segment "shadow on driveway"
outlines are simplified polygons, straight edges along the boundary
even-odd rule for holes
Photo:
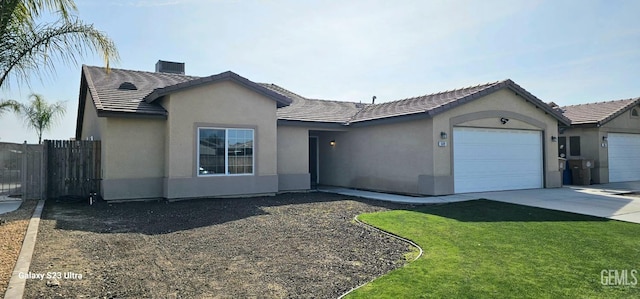
[[[609,221],[609,219],[558,211],[489,200],[481,199],[433,206],[426,206],[415,209],[416,211],[457,220],[463,222],[552,222],[575,221]]]

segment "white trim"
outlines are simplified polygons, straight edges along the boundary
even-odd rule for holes
[[[320,178],[320,169],[319,171],[320,165],[320,160],[319,162],[320,154],[319,156],[320,149],[319,147],[320,141],[318,136],[309,136],[309,139],[314,138],[316,141],[316,184],[319,184]]]
[[[196,173],[197,177],[205,177],[228,176],[248,176],[255,175],[256,146],[255,141],[255,130],[252,128],[221,127],[208,127],[197,127],[196,156]],[[224,163],[224,167],[225,173],[207,174],[200,174],[200,132],[202,129],[217,130],[224,130],[225,134]],[[251,131],[252,149],[252,173],[245,173],[233,174],[229,173],[229,165],[228,161],[229,157],[228,152],[228,136],[229,130],[245,130]]]

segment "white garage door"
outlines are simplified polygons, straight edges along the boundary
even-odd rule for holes
[[[453,150],[454,154],[454,189],[456,193],[543,188],[543,165],[541,131],[491,129],[477,128],[454,128]]]
[[[632,134],[610,133],[608,135],[608,150],[609,172],[609,182],[619,182],[640,180],[640,134]]]

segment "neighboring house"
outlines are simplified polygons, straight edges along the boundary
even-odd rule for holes
[[[559,139],[560,155],[572,159],[578,158],[593,159],[595,163],[591,173],[593,183],[604,183],[640,180],[640,98],[584,104],[562,107],[564,115],[572,121],[571,127],[560,128],[562,133]]]
[[[370,104],[308,99],[273,84],[257,84],[231,72],[201,78],[162,72],[147,72],[113,69],[108,74],[104,68],[83,66],[80,93],[76,138],[102,140],[102,196],[107,200],[162,198],[172,199],[223,196],[240,196],[311,189],[316,184],[349,187],[411,194],[438,195],[482,191],[561,187],[561,174],[558,168],[558,125],[568,126],[570,121],[560,113],[510,80],[491,83],[386,103]],[[159,61],[155,68],[183,72],[183,65]]]

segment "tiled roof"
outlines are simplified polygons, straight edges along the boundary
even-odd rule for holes
[[[640,98],[635,98],[631,99],[620,100],[601,102],[582,104],[562,107],[563,114],[571,120],[573,125],[586,124],[599,124],[601,125],[611,120],[632,107],[640,104]]]
[[[357,113],[365,105],[357,103],[340,101],[334,101],[314,99],[308,99],[301,96],[274,84],[260,84],[263,86],[292,99],[292,103],[288,106],[277,110],[277,118],[281,120],[287,120],[332,123],[345,123]]]
[[[150,72],[116,69],[111,69],[109,73],[102,67],[83,66],[83,73],[99,114],[110,113],[134,113],[138,115],[151,115],[166,116],[167,112],[160,105],[153,103],[155,99],[178,90],[212,82],[229,79],[257,92],[264,94],[278,102],[277,116],[279,120],[292,121],[331,123],[347,125],[349,124],[389,118],[422,114],[429,117],[504,88],[510,88],[527,100],[568,125],[570,121],[559,112],[543,102],[510,80],[499,81],[411,98],[378,104],[366,104],[350,102],[308,99],[274,84],[261,84],[252,82],[232,72],[227,72],[207,77],[197,77],[168,73]]]
[[[452,108],[458,105],[460,100],[476,94],[480,94],[484,91],[502,82],[494,82],[468,87],[410,98],[367,106],[355,116],[351,122],[358,122],[376,119],[415,114],[429,112],[439,108]]]
[[[164,108],[157,104],[153,104],[153,101],[164,95],[183,89],[224,80],[231,80],[257,92],[265,95],[275,100],[279,107],[287,105],[292,101],[290,99],[234,73],[230,71],[206,77],[196,77],[170,73],[137,71],[118,69],[110,69],[109,74],[104,67],[83,66],[83,72],[96,107],[99,113],[109,112],[122,113],[131,113],[151,115],[166,115],[167,113]]]
[[[278,119],[285,120],[340,123],[346,125],[369,121],[422,114],[428,116],[433,116],[468,102],[487,95],[503,88],[510,88],[528,101],[555,117],[563,123],[568,125],[570,121],[559,112],[537,98],[511,80],[494,82],[411,98],[378,104],[364,104],[349,102],[342,102],[308,99],[273,84],[265,84],[264,86],[294,99],[291,105],[278,110]]]
[[[270,98],[277,102],[277,107],[283,107],[289,105],[292,100],[285,96],[270,89],[266,88],[262,85],[251,81],[241,76],[230,71],[227,71],[222,73],[206,77],[199,78],[156,89],[150,94],[146,96],[144,100],[149,103],[165,95],[184,89],[221,81],[226,80],[231,80],[245,87]]]
[[[107,73],[105,68],[89,66],[83,66],[83,72],[98,112],[117,112],[134,113],[152,115],[166,115],[166,111],[159,105],[148,103],[142,100],[156,89],[192,80],[199,78],[177,74],[152,72],[137,71],[117,69],[112,69]],[[131,82],[138,90],[122,89],[118,88],[125,82]]]

